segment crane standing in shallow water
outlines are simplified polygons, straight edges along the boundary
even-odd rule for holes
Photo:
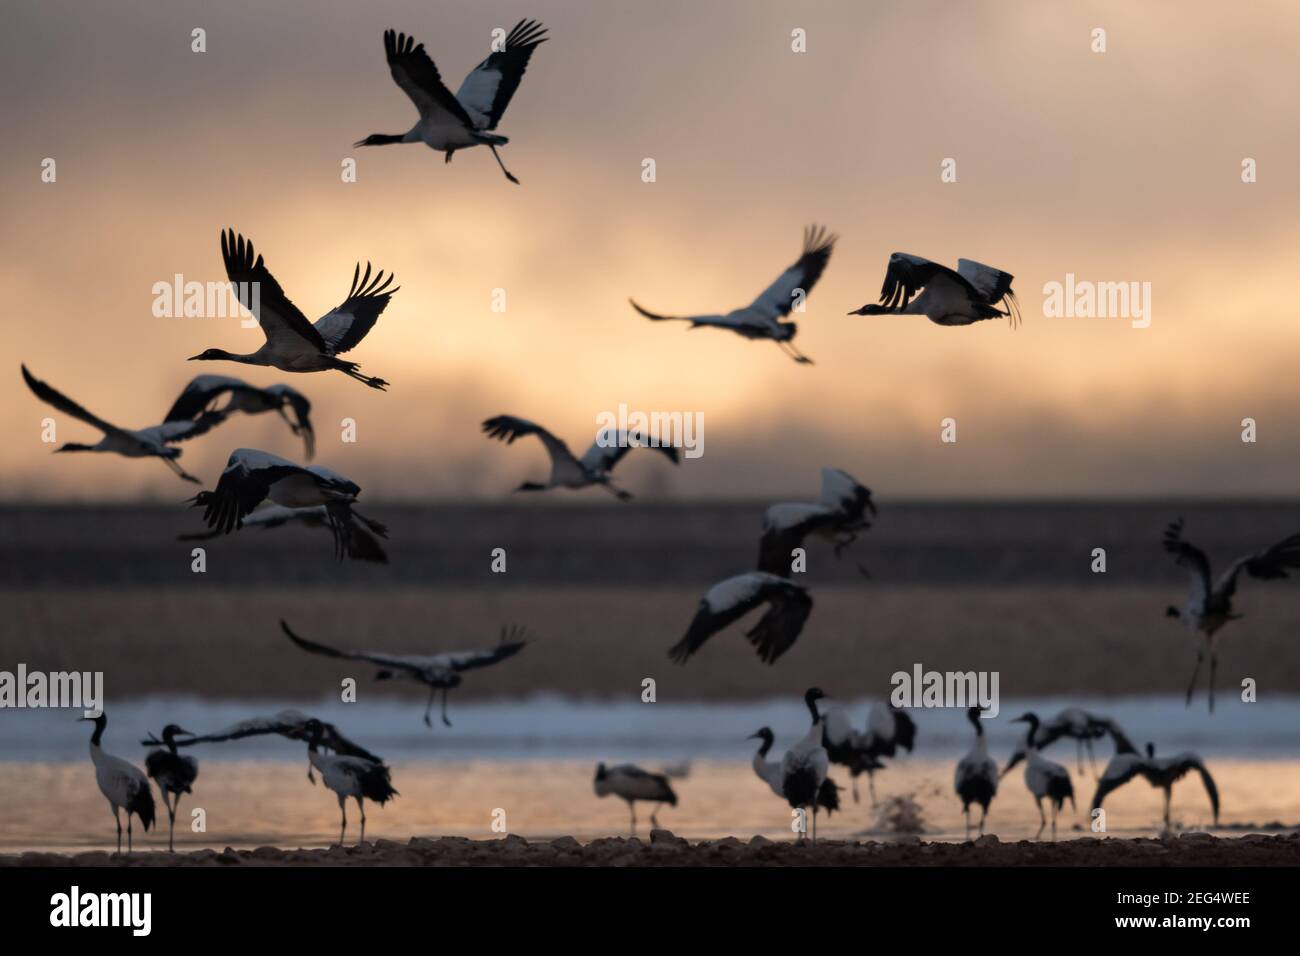
[[[593,785],[596,796],[602,798],[611,794],[619,796],[627,802],[631,816],[631,834],[635,837],[636,829],[635,801],[652,802],[655,806],[650,818],[652,827],[659,827],[656,816],[658,807],[665,803],[671,806],[677,806],[677,798],[666,775],[651,773],[629,763],[608,768],[603,762],[597,765]]]
[[[364,800],[368,799],[382,806],[399,794],[391,785],[390,772],[387,766],[358,757],[320,753],[319,748],[325,736],[324,724],[314,719],[307,722],[309,762],[319,773],[325,786],[337,795],[341,816],[340,846],[343,842],[346,831],[346,799],[351,796],[356,800],[360,815],[360,843],[364,843],[364,833],[366,821]]]
[[[770,728],[763,727],[749,738],[762,741],[752,760],[751,765],[759,779],[766,783],[775,795],[784,799],[782,763],[774,761],[768,761],[766,757],[774,744],[774,735]],[[816,804],[819,808],[826,810],[828,816],[840,809],[839,796],[839,786],[828,777],[823,782],[817,793]]]
[[[1091,806],[1098,810],[1109,793],[1138,776],[1144,777],[1152,788],[1162,789],[1164,798],[1164,824],[1166,831],[1171,828],[1170,812],[1173,784],[1193,770],[1200,775],[1212,808],[1214,824],[1218,824],[1220,804],[1217,786],[1201,758],[1192,752],[1183,752],[1169,758],[1156,758],[1154,743],[1148,743],[1145,759],[1121,734],[1115,737],[1116,751],[1100,779]]]
[[[966,715],[975,729],[976,737],[974,747],[957,763],[954,780],[954,787],[962,803],[965,817],[966,837],[969,841],[971,828],[970,805],[976,802],[981,808],[981,817],[979,823],[979,835],[983,835],[988,808],[997,791],[999,776],[997,765],[989,754],[980,715],[980,707],[969,707]]]
[[[176,735],[195,736],[174,724],[168,724],[163,730],[161,735],[164,747],[151,751],[146,758],[146,769],[148,776],[155,779],[169,815],[169,852],[174,852],[174,828],[176,812],[182,793],[192,793],[192,786],[198,775],[198,762],[194,757],[178,754],[175,739]]]
[[[1051,820],[1052,838],[1056,839],[1056,822],[1057,816],[1067,798],[1075,806],[1073,787],[1068,771],[1061,765],[1041,757],[1037,749],[1036,734],[1040,724],[1039,718],[1033,713],[1026,713],[1012,722],[1027,722],[1030,728],[1026,744],[1026,754],[1024,778],[1027,787],[1034,797],[1040,813],[1040,827],[1034,838],[1039,838],[1047,824],[1047,818],[1043,811],[1042,802],[1045,797],[1049,800],[1052,810]]]
[[[101,792],[109,802],[114,814],[117,830],[117,853],[121,853],[121,835],[120,810],[127,810],[128,853],[132,852],[132,815],[139,817],[146,832],[152,827],[155,817],[155,805],[148,779],[145,774],[128,761],[107,753],[102,749],[101,742],[107,723],[106,714],[102,713],[95,717],[83,717],[78,720],[91,722],[96,726],[88,747],[95,770],[96,782]]]
[[[829,774],[829,756],[824,744],[824,721],[818,710],[817,702],[826,696],[822,690],[814,687],[807,690],[803,698],[811,716],[811,726],[806,735],[786,752],[781,763],[782,792],[791,808],[806,812],[810,807],[812,812],[812,842],[816,840],[817,811],[821,801],[822,789]],[[808,835],[801,828],[800,841]]]

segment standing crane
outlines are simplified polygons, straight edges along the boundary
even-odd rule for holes
[[[113,810],[117,832],[117,854],[121,852],[122,827],[120,820],[120,811],[125,809],[127,817],[128,854],[133,850],[132,816],[138,817],[147,833],[155,819],[155,804],[147,776],[130,762],[102,750],[101,742],[107,723],[106,713],[101,712],[97,717],[83,717],[78,720],[92,722],[95,727],[89,746],[90,755],[95,771],[97,785]]]
[[[182,793],[192,793],[192,786],[198,775],[198,762],[194,757],[178,754],[175,736],[195,736],[174,724],[168,724],[163,730],[161,735],[164,747],[153,750],[146,756],[146,769],[148,776],[156,782],[169,815],[169,852],[174,852],[174,829],[176,812]]]

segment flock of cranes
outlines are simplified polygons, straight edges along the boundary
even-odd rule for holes
[[[128,852],[133,848],[133,820],[138,819],[146,831],[154,824],[156,808],[148,780],[156,782],[169,815],[168,851],[173,851],[175,818],[181,795],[191,793],[199,772],[198,761],[178,748],[274,734],[307,745],[309,782],[318,774],[324,786],[336,795],[340,811],[340,844],[347,836],[346,800],[355,798],[360,819],[360,841],[364,841],[366,799],[381,806],[398,795],[384,759],[352,742],[333,725],[294,709],[252,718],[209,734],[197,735],[171,724],[141,743],[154,748],[146,755],[146,772],[101,748],[107,717],[81,718],[95,723],[90,749],[98,786],[114,813],[121,852],[121,811],[126,812]],[[1163,792],[1163,824],[1170,829],[1173,784],[1194,771],[1201,778],[1217,826],[1220,807],[1218,788],[1203,760],[1190,751],[1159,759],[1151,742],[1140,754],[1115,721],[1069,708],[1045,722],[1032,712],[1014,719],[1029,729],[1001,772],[989,752],[981,709],[973,706],[965,712],[976,733],[973,747],[955,764],[954,789],[965,816],[966,839],[971,839],[971,805],[981,808],[977,831],[982,835],[1001,780],[1022,760],[1024,783],[1040,814],[1039,838],[1050,822],[1052,838],[1056,839],[1058,815],[1067,799],[1074,807],[1075,793],[1069,770],[1041,755],[1040,749],[1078,730],[1087,741],[1110,735],[1116,751],[1098,779],[1090,806],[1096,813],[1113,790],[1139,777]],[[794,811],[811,815],[811,839],[816,841],[817,813],[841,811],[840,786],[830,775],[834,767],[846,767],[853,777],[854,801],[858,799],[856,778],[864,769],[870,774],[887,766],[883,758],[914,749],[918,728],[908,713],[879,702],[869,707],[865,731],[853,731],[847,712],[839,706],[821,709],[827,694],[814,686],[803,695],[809,715],[809,730],[776,760],[769,759],[776,737],[768,726],[750,736],[761,742],[751,761],[755,776]],[[404,669],[411,678],[444,690],[459,683],[458,672],[498,662],[526,646],[517,629],[506,628],[497,650],[421,657],[342,652],[299,638],[282,622],[284,633],[303,650],[335,657],[367,660],[391,670]],[[657,809],[679,803],[668,772],[656,773],[631,764],[608,766],[598,763],[592,786],[597,797],[616,796],[628,804],[632,835],[637,830],[636,802],[652,804],[651,826],[658,826]],[[797,832],[805,840],[808,828],[801,817]]]
[[[795,581],[792,557],[810,537],[831,543],[836,559],[870,526],[877,510],[869,489],[844,470],[825,468],[817,501],[776,503],[764,513],[756,565],[707,588],[684,634],[667,652],[674,662],[685,665],[710,639],[761,607],[765,610],[745,634],[762,662],[773,665],[796,643],[815,606],[809,588]],[[179,748],[272,733],[307,745],[310,781],[317,775],[339,800],[342,839],[346,832],[346,800],[356,799],[364,839],[365,800],[382,805],[397,796],[386,764],[324,722],[295,711],[286,711],[199,736],[170,724],[148,741],[147,774],[101,749],[107,718],[97,717],[90,750],[98,784],[118,818],[126,810],[128,851],[135,820],[152,827],[155,810],[149,779],[159,785],[173,829],[177,804],[195,786],[199,764]],[[390,385],[345,356],[361,345],[399,290],[391,274],[357,262],[346,298],[313,322],[289,299],[251,240],[230,228],[220,233],[221,262],[241,304],[256,316],[265,342],[250,354],[209,347],[190,360],[231,362],[292,373],[338,372],[380,392]],[[329,530],[337,557],[383,563],[388,528],[356,511],[361,488],[355,481],[320,464],[299,464],[262,449],[236,448],[213,487],[191,498],[208,530],[179,536],[184,540],[204,540],[254,527],[273,528],[294,524]],[[497,128],[547,30],[535,20],[522,20],[452,94],[423,45],[404,32],[384,31],[384,50],[391,77],[418,110],[418,122],[404,133],[368,135],[356,147],[418,142],[445,154],[486,145],[509,182],[519,184],[497,151],[510,141]],[[956,767],[955,788],[966,812],[979,805],[981,832],[1001,776],[1023,760],[1025,782],[1047,827],[1046,799],[1055,833],[1057,813],[1074,795],[1069,772],[1039,752],[1059,738],[1070,737],[1091,756],[1093,743],[1109,734],[1117,750],[1099,781],[1094,806],[1116,787],[1139,776],[1165,792],[1166,814],[1172,783],[1193,770],[1200,773],[1217,816],[1218,794],[1205,766],[1192,753],[1164,759],[1138,753],[1113,723],[1073,709],[1045,722],[1026,713],[1027,734],[1001,774],[989,755],[979,714],[970,713],[976,743]],[[107,452],[130,458],[157,458],[185,482],[203,483],[179,466],[180,443],[208,434],[236,415],[278,414],[312,462],[316,445],[308,397],[286,384],[259,386],[222,375],[198,375],[185,387],[159,424],[133,430],[109,423],[32,374],[24,364],[21,376],[39,400],[102,433],[97,444],[63,443],[57,452]],[[776,742],[770,727],[758,730],[754,773],[793,809],[811,812],[814,837],[819,809],[831,814],[841,806],[833,767],[848,769],[856,801],[858,777],[865,771],[875,798],[874,775],[899,750],[912,750],[917,726],[905,712],[874,707],[862,732],[837,708],[820,711],[821,690],[805,694],[811,726],[778,762],[767,759]],[[961,326],[1002,318],[1014,329],[1021,319],[1011,273],[964,258],[954,269],[909,253],[892,254],[878,300],[848,314],[924,316],[939,326]],[[822,226],[806,227],[799,257],[748,305],[723,313],[661,315],[629,300],[633,310],[651,321],[684,320],[690,329],[719,328],[750,340],[773,342],[798,364],[813,364],[793,343],[806,301],[828,266],[838,238]],[[1209,657],[1209,707],[1213,711],[1217,632],[1238,616],[1231,605],[1241,573],[1260,580],[1284,578],[1300,565],[1300,534],[1237,561],[1214,583],[1206,553],[1184,540],[1181,520],[1170,525],[1163,544],[1192,575],[1195,587],[1185,610],[1168,610],[1198,632],[1202,641],[1187,698],[1190,702],[1203,661]],[[580,458],[545,427],[509,414],[483,421],[485,436],[508,443],[535,435],[551,458],[547,481],[522,483],[519,492],[598,487],[625,502],[632,496],[613,482],[613,470],[632,447],[651,447],[678,466],[678,449],[648,444],[641,435],[605,432]],[[419,656],[337,648],[302,637],[280,622],[286,637],[314,656],[375,663],[377,680],[408,679],[430,688],[423,720],[427,725],[439,690],[445,725],[447,695],[469,670],[501,663],[522,651],[532,639],[523,629],[507,628],[494,648]],[[627,765],[598,766],[595,792],[627,800],[635,827],[635,802],[677,805],[668,777]]]

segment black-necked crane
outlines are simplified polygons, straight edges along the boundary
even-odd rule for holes
[[[791,574],[794,549],[802,547],[805,536],[815,535],[833,543],[835,556],[839,558],[843,551],[855,541],[858,534],[871,527],[867,512],[875,516],[877,511],[870,491],[844,470],[824,467],[821,472],[821,496],[817,502],[791,502],[772,505],[765,512],[759,550],[758,570],[777,575]],[[859,570],[866,576],[866,570],[859,564]]]
[[[749,572],[721,581],[706,592],[684,637],[669,649],[668,655],[675,663],[684,664],[711,637],[762,604],[769,607],[753,628],[746,632],[746,636],[764,662],[771,665],[795,643],[812,609],[812,598],[803,587],[786,578],[760,572]]]
[[[792,809],[812,812],[812,840],[816,839],[817,812],[822,789],[829,772],[829,756],[823,744],[824,728],[817,702],[826,696],[821,689],[814,687],[806,691],[804,699],[811,715],[811,725],[806,735],[786,752],[781,763],[782,793]],[[807,834],[801,833],[801,839]]]
[[[1206,552],[1183,539],[1183,519],[1179,518],[1167,527],[1163,540],[1164,550],[1177,556],[1175,563],[1189,571],[1192,581],[1192,589],[1183,611],[1171,606],[1166,611],[1168,616],[1184,620],[1200,637],[1196,664],[1186,693],[1186,704],[1190,706],[1202,663],[1209,656],[1208,704],[1210,713],[1214,712],[1214,685],[1217,667],[1216,634],[1229,621],[1239,619],[1242,615],[1235,613],[1232,604],[1241,571],[1258,580],[1272,580],[1288,578],[1287,570],[1300,568],[1300,534],[1294,534],[1265,550],[1238,558],[1216,582],[1212,580],[1210,563]]]
[[[448,164],[456,151],[486,144],[508,180],[518,185],[519,180],[506,169],[496,149],[510,142],[507,137],[493,133],[517,89],[537,46],[548,39],[545,27],[533,20],[520,20],[508,34],[501,50],[495,50],[470,73],[454,96],[444,84],[439,71],[421,44],[416,44],[413,37],[390,29],[384,32],[385,55],[394,81],[411,100],[419,113],[418,123],[404,134],[373,134],[353,144],[357,147],[419,142],[444,153]]]
[[[966,715],[975,730],[976,738],[972,749],[960,759],[956,767],[954,779],[955,790],[962,803],[965,817],[966,838],[969,839],[971,830],[970,807],[972,803],[980,805],[979,835],[983,835],[989,805],[996,794],[999,777],[996,761],[989,755],[979,707],[969,707]]]
[[[233,724],[209,734],[191,736],[174,742],[177,747],[184,747],[205,743],[218,743],[258,736],[277,735],[293,741],[306,742],[312,738],[315,726],[319,726],[319,744],[337,755],[356,757],[371,763],[383,763],[381,757],[361,747],[342,734],[336,726],[295,709],[285,709],[270,715],[253,717]],[[158,746],[163,742],[152,736],[141,743],[145,746]],[[312,766],[309,761],[307,776],[314,783]]]
[[[627,801],[631,816],[631,834],[635,837],[636,829],[635,801],[654,803],[650,818],[653,827],[658,827],[657,810],[663,804],[677,806],[677,798],[666,775],[652,773],[630,764],[617,765],[609,768],[602,762],[597,765],[593,785],[596,796],[601,798],[612,794]]]
[[[381,666],[374,676],[376,680],[406,679],[429,686],[429,696],[423,720],[427,726],[432,727],[430,715],[436,693],[442,691],[442,721],[446,727],[451,725],[446,713],[448,691],[460,686],[464,671],[494,665],[515,655],[531,642],[526,630],[520,627],[503,627],[497,645],[490,649],[441,653],[432,655],[398,655],[379,652],[343,651],[300,637],[282,620],[281,625],[284,632],[295,645],[308,652],[341,659],[365,661]]]
[[[1047,818],[1043,810],[1042,802],[1044,798],[1049,800],[1052,810],[1051,820],[1052,838],[1056,838],[1056,818],[1066,799],[1075,807],[1073,787],[1069,774],[1065,767],[1044,758],[1037,752],[1036,733],[1040,725],[1040,719],[1031,711],[1012,721],[1029,723],[1029,733],[1027,741],[1024,776],[1026,786],[1034,797],[1040,813],[1040,827],[1034,838],[1039,838],[1047,823]]]
[[[324,505],[290,508],[269,503],[265,503],[238,521],[238,528],[260,528],[266,530],[291,525],[332,530],[328,508]],[[366,517],[351,508],[350,515],[353,520],[346,535],[343,554],[354,560],[384,564],[388,564],[388,556],[378,539],[387,537],[387,525]],[[219,529],[204,532],[180,534],[176,539],[184,541],[210,540],[226,533]]]
[[[287,508],[325,506],[327,522],[334,536],[336,555],[341,559],[349,550],[350,538],[356,522],[352,507],[361,491],[357,483],[321,465],[301,466],[264,451],[244,448],[233,451],[214,490],[201,492],[192,499],[192,506],[204,508],[203,519],[210,529],[228,533],[243,528],[242,522],[258,505],[267,500]]]
[[[611,471],[633,447],[650,448],[665,456],[675,465],[680,462],[677,448],[666,445],[651,445],[639,435],[604,428],[581,459],[577,458],[562,440],[536,423],[512,415],[499,415],[484,421],[481,427],[486,436],[510,444],[522,437],[536,435],[546,450],[551,462],[551,473],[546,483],[524,482],[515,491],[542,491],[554,488],[578,489],[593,486],[605,489],[622,501],[630,500],[632,495],[613,484]]]
[[[990,319],[1007,318],[1013,330],[1020,322],[1019,306],[1011,286],[1014,277],[1010,274],[969,259],[959,259],[955,270],[915,255],[897,252],[891,255],[878,304],[867,304],[849,315],[924,315],[934,323],[947,326],[963,326]]]
[[[876,702],[868,710],[865,729],[862,733],[854,730],[847,710],[837,706],[830,708],[824,716],[824,742],[832,763],[845,766],[850,772],[854,802],[859,801],[858,778],[864,771],[868,777],[870,794],[873,807],[878,803],[874,783],[874,774],[887,766],[881,758],[895,756],[900,748],[911,753],[915,742],[916,724],[908,714],[886,703]]]
[[[286,372],[303,373],[337,370],[373,388],[384,390],[388,384],[384,379],[361,374],[359,364],[337,357],[356,347],[373,327],[397,288],[389,288],[393,278],[381,271],[373,277],[369,262],[363,276],[358,263],[347,299],[313,323],[293,304],[266,266],[262,256],[255,253],[253,243],[231,230],[221,232],[221,247],[227,275],[244,307],[254,312],[266,341],[253,353],[238,354],[212,347],[189,359],[193,361],[227,361],[275,368]]]
[[[122,830],[119,811],[125,810],[127,814],[128,853],[133,851],[132,816],[139,817],[146,833],[155,821],[155,805],[148,777],[130,762],[105,752],[100,744],[107,724],[106,714],[101,712],[98,716],[77,718],[82,721],[91,721],[95,727],[89,746],[90,755],[95,771],[97,785],[113,810],[117,832],[117,852],[120,853]]]
[[[773,341],[797,363],[813,364],[791,343],[797,332],[797,323],[782,321],[796,308],[803,312],[802,305],[825,269],[837,238],[822,227],[805,227],[802,255],[749,305],[724,314],[666,315],[651,312],[629,299],[634,309],[643,316],[655,321],[687,321],[690,329],[710,327],[728,330],[747,339]]]
[[[1200,776],[1211,804],[1214,822],[1217,827],[1220,807],[1219,794],[1216,784],[1201,758],[1194,753],[1184,752],[1168,758],[1156,758],[1154,744],[1148,742],[1146,756],[1138,754],[1131,745],[1116,738],[1116,751],[1099,781],[1092,803],[1092,809],[1101,808],[1103,800],[1109,793],[1138,776],[1142,776],[1153,788],[1162,789],[1164,797],[1164,824],[1166,829],[1171,828],[1170,811],[1173,785],[1189,772],[1196,771]]]
[[[1120,730],[1112,719],[1092,714],[1079,708],[1065,708],[1039,726],[1035,736],[1036,747],[1041,751],[1057,740],[1066,737],[1076,740],[1076,761],[1078,772],[1082,775],[1084,771],[1083,754],[1085,748],[1095,776],[1096,769],[1092,742]],[[1003,776],[1025,758],[1028,735],[1028,730],[1012,753],[1001,772]]]
[[[43,381],[36,379],[23,364],[21,368],[24,380],[29,388],[38,398],[56,409],[101,431],[104,435],[97,444],[65,443],[56,448],[55,452],[108,452],[131,458],[153,457],[160,460],[182,479],[195,483],[201,483],[198,478],[186,472],[176,462],[183,452],[173,444],[202,434],[221,423],[223,416],[216,414],[202,414],[195,419],[181,422],[168,422],[138,430],[120,428],[94,415]]]
[[[874,787],[874,772],[886,765],[877,757],[866,752],[864,736],[853,729],[848,713],[843,707],[831,706],[823,716],[823,745],[827,751],[831,764],[845,766],[850,773],[854,803],[859,801],[858,777],[864,772],[868,773],[873,806],[876,802]]]
[[[301,437],[304,443],[304,455],[307,461],[314,457],[315,435],[310,419],[311,403],[302,393],[285,383],[259,388],[235,377],[216,375],[200,375],[191,380],[165,416],[164,422],[193,421],[205,414],[219,414],[224,419],[237,412],[253,415],[274,411],[283,419],[295,436]],[[217,407],[218,402],[225,394],[230,397],[223,406]],[[294,420],[289,419],[286,409],[293,410]]]
[[[774,744],[774,735],[770,728],[764,726],[748,738],[762,741],[752,760],[752,768],[759,779],[766,783],[776,796],[785,799],[784,784],[781,762],[766,759]],[[840,787],[828,776],[823,782],[817,793],[816,802],[817,807],[826,811],[829,817],[835,811],[840,809],[839,794]]]
[[[174,724],[168,724],[163,730],[161,736],[164,746],[149,752],[146,757],[146,772],[157,784],[169,816],[169,852],[174,852],[174,829],[176,812],[181,794],[192,793],[192,786],[198,775],[198,763],[195,758],[178,753],[175,736],[195,736]]]
[[[305,726],[308,736],[308,761],[320,775],[325,786],[337,795],[341,818],[340,846],[343,842],[346,831],[346,801],[350,796],[356,800],[360,815],[360,832],[359,843],[363,843],[366,818],[364,800],[370,800],[382,806],[399,794],[391,784],[390,771],[387,766],[360,757],[322,753],[319,749],[325,739],[324,725],[319,720],[309,720]]]

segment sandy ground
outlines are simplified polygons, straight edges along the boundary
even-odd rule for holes
[[[889,843],[821,840],[815,846],[771,841],[758,835],[747,842],[733,837],[691,844],[666,830],[654,830],[648,843],[638,838],[603,838],[583,844],[569,836],[550,841],[529,841],[513,834],[498,840],[478,841],[457,837],[434,839],[413,838],[405,844],[382,840],[358,846],[289,850],[264,846],[250,851],[210,850],[176,854],[142,852],[127,856],[95,851],[73,855],[38,853],[0,856],[0,867],[225,866],[582,866],[708,867],[843,866],[956,866],[989,867],[1037,866],[1088,867],[1128,866],[1153,867],[1300,866],[1300,835],[1251,835],[1230,839],[1195,833],[1156,839],[1080,839],[1056,844],[1025,841],[1004,844],[991,834],[969,844],[931,843],[905,839]]]

